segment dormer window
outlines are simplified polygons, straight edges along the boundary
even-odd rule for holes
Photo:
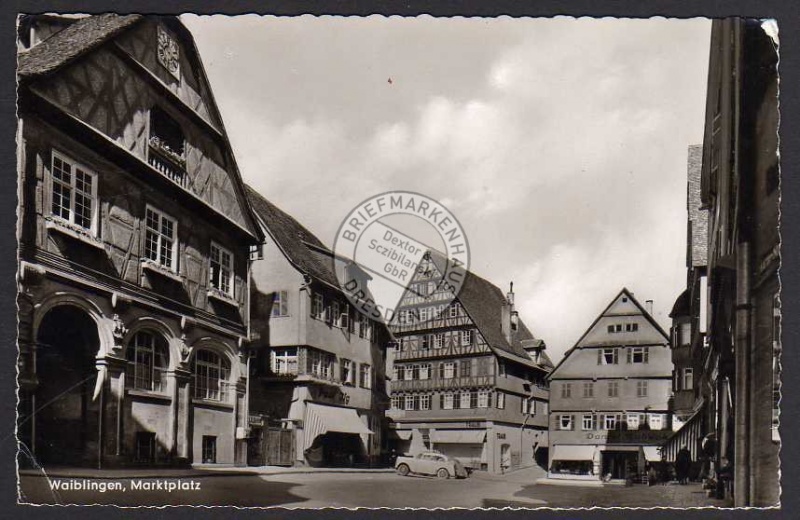
[[[149,153],[148,163],[161,173],[180,185],[184,187],[186,165],[185,154],[185,139],[183,131],[179,124],[175,121],[162,109],[158,107],[153,107],[150,112]]]

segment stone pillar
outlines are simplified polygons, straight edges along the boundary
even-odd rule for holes
[[[170,455],[177,463],[190,463],[192,455],[191,395],[191,384],[192,374],[190,370],[183,368],[178,368],[168,372],[167,376],[172,397],[170,412],[171,419],[170,432],[171,437],[168,441]]]
[[[99,376],[105,378],[101,390],[101,426],[102,448],[101,452],[102,464],[106,466],[119,466],[123,461],[125,450],[124,444],[125,392],[125,376],[127,361],[123,358],[113,355],[107,355],[98,358],[96,363],[98,368]]]

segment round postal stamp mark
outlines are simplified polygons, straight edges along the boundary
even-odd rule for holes
[[[470,255],[467,237],[460,223],[453,213],[438,201],[418,193],[407,191],[393,191],[375,195],[365,200],[350,211],[338,229],[334,244],[334,262],[337,281],[355,309],[369,317],[400,328],[435,319],[448,310],[448,306],[461,290],[469,264]]]

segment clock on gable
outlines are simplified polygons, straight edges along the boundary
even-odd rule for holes
[[[157,59],[176,79],[180,79],[180,73],[179,48],[177,43],[173,37],[162,27],[158,26]]]

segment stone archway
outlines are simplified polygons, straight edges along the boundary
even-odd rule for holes
[[[97,323],[85,310],[73,305],[58,305],[49,310],[41,319],[36,333],[37,355],[37,377],[39,384],[36,393],[36,457],[41,465],[97,465],[99,456],[100,403],[92,399],[97,377],[96,358],[100,349],[100,340]]]

